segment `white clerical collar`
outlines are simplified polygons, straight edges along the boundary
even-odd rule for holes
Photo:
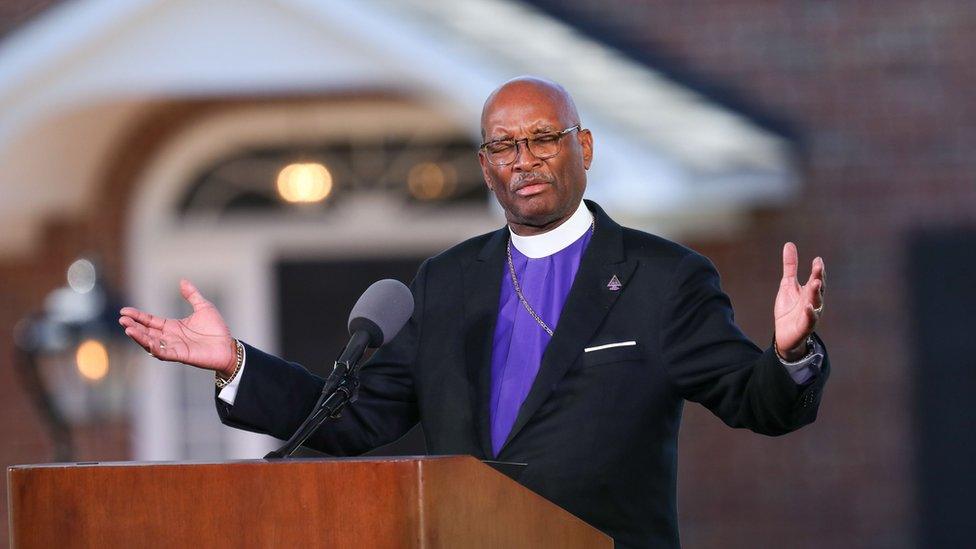
[[[589,230],[593,222],[593,216],[582,200],[579,206],[573,215],[559,226],[547,232],[531,236],[520,236],[516,234],[509,228],[512,243],[517,250],[526,256],[533,259],[545,257],[556,253],[572,244]]]

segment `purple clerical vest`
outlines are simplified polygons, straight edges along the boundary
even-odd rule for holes
[[[496,326],[494,332],[491,365],[491,389],[490,412],[492,446],[494,455],[498,455],[514,424],[520,407],[527,396],[538,372],[543,354],[551,338],[522,305],[516,294],[507,263],[503,273]],[[535,259],[528,258],[511,245],[512,260],[523,295],[537,315],[554,331],[579,266],[581,258],[591,236],[591,231],[587,230],[580,238],[565,248],[549,256]]]

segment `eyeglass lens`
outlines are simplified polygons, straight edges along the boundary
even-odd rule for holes
[[[559,134],[548,134],[530,139],[524,140],[533,156],[542,159],[551,158],[559,153],[561,139]],[[499,142],[486,147],[486,151],[492,163],[504,165],[515,161],[518,153],[518,143],[514,141],[508,141],[504,142]]]

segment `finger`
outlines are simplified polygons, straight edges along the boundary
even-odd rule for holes
[[[813,332],[819,319],[819,316],[812,305],[808,304],[805,309],[805,313],[808,320],[808,325],[804,332],[805,334],[809,335],[809,333]]]
[[[163,330],[158,328],[153,328],[139,322],[134,318],[127,316],[120,316],[119,322],[125,329],[130,327],[144,329],[152,338],[161,338],[163,335]]]
[[[143,349],[152,354],[153,345],[152,340],[149,336],[147,331],[144,327],[138,326],[133,327],[127,327],[125,330],[125,334],[142,347]]]
[[[824,299],[822,289],[822,281],[818,279],[810,282],[803,288],[806,295],[807,302],[815,309],[818,309],[823,306]]]
[[[807,284],[811,283],[814,280],[823,280],[824,271],[824,267],[822,259],[819,256],[812,261],[811,266],[811,272],[807,282]]]
[[[137,322],[129,317],[121,317],[119,321],[122,326],[126,329],[132,328],[144,333],[153,339],[160,339],[164,336],[162,330],[148,327]]]
[[[159,317],[143,311],[130,307],[125,307],[120,310],[120,315],[131,318],[143,325],[151,328],[162,329],[165,323],[165,319]]]
[[[149,328],[139,323],[131,317],[125,316],[121,316],[119,319],[119,323],[124,329],[129,328],[143,328],[147,329]]]
[[[822,257],[817,257],[816,260],[819,265],[818,271],[821,282],[820,293],[823,294],[826,290],[826,274],[825,263]]]
[[[185,300],[189,302],[195,311],[196,311],[205,306],[211,305],[209,301],[205,299],[196,287],[187,279],[181,279],[180,284],[180,290]]]
[[[798,254],[795,244],[791,242],[787,242],[784,246],[782,255],[783,259],[783,279],[795,279],[797,274]]]
[[[171,361],[175,359],[174,351],[171,346],[164,346],[162,334],[159,330],[152,329],[141,326],[126,328],[125,333],[153,356],[161,360]]]
[[[815,307],[819,307],[822,303],[823,293],[823,288],[822,271],[818,268],[818,263],[814,261],[813,266],[813,270],[803,288],[809,302],[814,304]]]

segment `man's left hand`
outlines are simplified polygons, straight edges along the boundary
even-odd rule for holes
[[[789,361],[794,361],[803,357],[807,352],[807,339],[814,330],[821,315],[824,301],[825,277],[825,266],[822,258],[818,257],[813,260],[811,273],[806,283],[801,286],[797,279],[798,253],[795,244],[788,242],[783,247],[783,275],[774,306],[775,332],[775,347],[780,356]]]

